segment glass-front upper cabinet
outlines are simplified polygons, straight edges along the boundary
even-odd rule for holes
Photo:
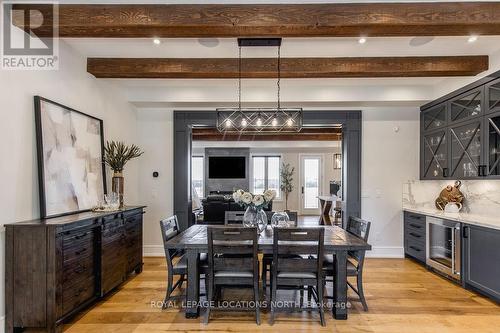
[[[421,118],[422,123],[423,131],[428,131],[435,130],[441,128],[447,124],[447,107],[446,103],[442,103],[427,110],[422,112],[422,120]]]
[[[486,141],[485,145],[486,147],[486,151],[485,155],[486,159],[484,169],[481,174],[484,176],[500,176],[500,112],[485,117]]]
[[[450,141],[451,145],[450,154],[450,167],[451,169],[450,178],[472,178],[480,176],[480,166],[482,162],[482,152],[483,148],[481,134],[482,136],[482,118],[480,118],[475,120],[455,126],[450,126]]]
[[[450,101],[450,120],[452,123],[462,121],[482,115],[484,113],[482,104],[483,98],[483,87],[481,87],[465,93],[455,98]]]
[[[447,176],[448,166],[447,139],[445,130],[442,130],[427,134],[422,136],[422,145],[423,149],[422,153],[423,159],[421,173],[422,179],[441,179]]]
[[[486,96],[485,101],[486,99],[486,112],[489,113],[493,112],[500,111],[500,79],[498,79],[488,84],[485,89]]]

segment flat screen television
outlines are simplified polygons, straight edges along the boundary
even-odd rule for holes
[[[243,156],[231,156],[217,157],[213,156],[209,158],[209,178],[222,179],[228,178],[233,179],[241,179],[246,178],[246,158]]]

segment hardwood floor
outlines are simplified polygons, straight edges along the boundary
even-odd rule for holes
[[[365,275],[365,290],[370,312],[363,312],[359,302],[353,301],[348,320],[342,321],[332,320],[331,313],[327,314],[327,327],[320,327],[318,313],[310,312],[278,315],[274,326],[268,325],[268,312],[262,315],[262,325],[256,326],[253,313],[229,313],[215,312],[208,326],[202,324],[202,318],[191,320],[185,319],[182,311],[175,308],[164,310],[151,304],[160,301],[164,298],[166,270],[163,258],[145,258],[144,271],[122,286],[106,299],[64,326],[65,333],[96,332],[100,333],[113,332],[127,333],[132,332],[208,332],[274,332],[319,331],[330,332],[439,333],[451,332],[455,333],[466,332],[476,333],[499,332],[500,322],[500,307],[493,302],[472,292],[467,291],[440,277],[436,276],[410,260],[396,259],[367,259]],[[350,292],[354,300],[354,293]]]

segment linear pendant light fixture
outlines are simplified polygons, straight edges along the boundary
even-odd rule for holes
[[[299,132],[302,127],[302,108],[282,108],[280,98],[281,60],[281,38],[238,38],[239,55],[238,62],[239,75],[238,82],[238,107],[234,108],[217,108],[217,129],[221,132],[225,133],[230,132],[241,132],[257,134],[261,133],[266,134],[293,132]],[[242,62],[241,52],[243,47],[254,47],[257,46],[264,46],[277,47],[277,108],[242,108],[241,98]]]

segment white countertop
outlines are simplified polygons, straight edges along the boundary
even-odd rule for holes
[[[500,211],[499,216],[495,218],[482,216],[476,214],[460,213],[447,213],[443,211],[437,209],[423,208],[407,207],[403,207],[403,210],[406,211],[424,215],[456,221],[461,222],[466,224],[475,225],[496,229],[500,230]]]

